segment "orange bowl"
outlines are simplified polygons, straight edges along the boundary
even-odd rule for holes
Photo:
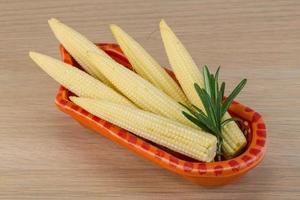
[[[258,165],[262,160],[264,156],[266,148],[266,127],[261,115],[250,108],[237,102],[233,102],[229,109],[230,114],[243,120],[240,125],[247,138],[248,143],[243,153],[233,159],[216,162],[205,163],[197,161],[172,151],[135,135],[117,126],[95,116],[89,113],[73,103],[67,98],[73,93],[61,86],[58,92],[55,100],[56,104],[61,111],[65,112],[84,126],[104,136],[141,156],[170,171],[204,186],[214,186],[227,184],[237,179]],[[130,69],[132,69],[127,59],[123,54],[118,45],[112,44],[98,44],[98,46],[119,63]],[[60,51],[63,61],[76,67],[81,68],[78,64],[64,48],[63,46],[60,46]],[[169,74],[175,79],[174,74],[168,70]]]

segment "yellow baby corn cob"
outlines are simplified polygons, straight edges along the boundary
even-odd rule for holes
[[[29,54],[33,61],[45,71],[49,75],[58,82],[71,91],[75,94],[82,97],[87,97],[97,99],[103,99],[111,101],[116,103],[123,104],[128,106],[135,107],[129,100],[98,80],[94,78],[86,73],[74,67],[55,59],[45,55],[38,53],[34,52],[30,52]]]
[[[198,107],[205,112],[203,105],[194,88],[194,83],[197,83],[200,87],[204,87],[203,77],[202,74],[188,52],[180,41],[163,19],[160,23],[160,29],[162,38],[169,61],[179,82],[190,102]],[[231,157],[238,153],[246,144],[246,139],[241,131],[235,122],[231,122],[224,126],[223,133],[224,141],[223,150],[226,156]],[[224,120],[230,118],[230,116],[227,112],[224,117]]]
[[[106,84],[110,85],[109,81],[98,71],[89,63],[86,56],[86,52],[89,51],[93,51],[98,53],[101,55],[106,55],[106,53],[100,49],[85,37],[70,27],[64,24],[58,20],[53,18],[48,21],[49,25],[51,28],[56,37],[59,41],[67,50],[74,58],[88,73],[97,78]]]
[[[69,98],[76,104],[80,106],[89,112],[103,119],[121,127],[139,136],[178,152],[201,161],[209,162],[214,159],[216,152],[216,137],[203,131],[191,128],[174,121],[153,113],[130,107],[102,100],[97,100],[85,98],[71,97]]]
[[[141,108],[152,112],[169,118],[190,126],[195,127],[191,122],[182,115],[182,107],[177,102],[157,88],[149,82],[137,74],[121,65],[113,60],[106,57],[92,52],[88,52],[89,58],[94,65],[113,85],[116,88],[125,96]]]
[[[170,76],[154,59],[142,46],[124,31],[116,25],[111,25],[110,27],[113,34],[118,43],[132,65],[135,71],[158,88],[160,89],[175,100],[184,104],[188,105],[189,103],[185,95],[177,84]]]
[[[194,83],[198,83],[200,86],[204,86],[203,78],[201,73],[196,65],[190,55],[182,44],[172,31],[165,22],[163,19],[160,24],[161,35],[170,64],[184,92],[188,98],[190,102],[198,107],[203,108],[202,102],[200,101],[198,96],[194,88]]]

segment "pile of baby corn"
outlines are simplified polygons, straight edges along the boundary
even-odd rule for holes
[[[211,134],[205,132],[185,118],[181,111],[185,110],[178,102],[189,106],[193,104],[205,111],[201,101],[194,88],[194,82],[204,88],[203,76],[201,72],[185,48],[163,19],[160,23],[160,32],[170,64],[179,82],[180,87],[150,54],[136,41],[119,27],[115,25],[109,26],[117,42],[133,67],[134,72],[119,64],[85,37],[70,27],[55,19],[50,19],[49,24],[57,39],[80,65],[85,71],[78,69],[51,57],[35,52],[29,52],[30,57],[48,74],[54,79],[78,96],[70,97],[70,100],[92,114],[101,118],[144,138],[195,159],[206,162],[213,161],[216,154],[217,138]],[[228,158],[235,156],[246,144],[246,138],[233,120],[223,128],[223,154]],[[225,118],[230,118],[228,112]]]

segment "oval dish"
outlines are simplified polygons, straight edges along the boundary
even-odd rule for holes
[[[264,156],[266,148],[266,127],[261,115],[250,108],[237,102],[233,102],[229,109],[230,114],[243,120],[242,128],[247,137],[248,144],[243,153],[232,159],[224,161],[207,163],[196,161],[162,147],[138,137],[131,133],[93,115],[82,109],[73,103],[67,98],[73,93],[61,86],[56,96],[55,102],[59,109],[72,117],[84,126],[104,136],[143,157],[168,170],[204,186],[214,186],[227,184],[237,179],[256,166],[261,162]],[[114,44],[96,44],[115,60],[126,67],[131,69],[129,62],[123,54],[118,45]],[[63,61],[76,67],[81,68],[65,49],[60,45],[60,51]],[[170,71],[167,72],[175,79],[174,74]]]

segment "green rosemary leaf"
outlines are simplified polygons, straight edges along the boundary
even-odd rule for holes
[[[217,113],[218,119],[221,120],[217,122],[220,124],[221,123],[222,117],[222,104],[224,95],[225,87],[225,83],[223,82],[222,81],[221,88],[217,90],[219,91],[218,94],[216,106],[218,108],[215,108],[219,111]]]
[[[233,118],[229,118],[221,122],[221,126],[223,127],[224,126],[228,123],[232,121],[239,121],[240,119],[232,117]]]
[[[193,113],[193,115],[203,123],[207,125],[206,126],[212,131],[215,132],[217,131],[215,126],[209,119],[208,117],[207,119],[207,116],[197,112]]]
[[[215,105],[216,109],[214,110],[216,110],[216,114],[217,124],[219,125],[218,128],[221,129],[220,124],[222,118],[221,115],[221,109],[222,101],[222,97],[220,92],[219,91],[216,95],[216,101]]]
[[[184,104],[180,102],[177,102],[182,106],[188,111],[191,113],[193,112],[193,110],[189,108],[189,107]]]
[[[219,74],[220,68],[222,66],[219,66],[215,74],[215,79],[217,83],[218,81]]]
[[[210,134],[212,130],[211,130],[206,126],[208,125],[202,122],[197,118],[184,111],[182,111],[182,114],[188,119],[203,130],[207,132],[210,132]]]
[[[205,116],[207,115],[200,109],[194,105],[192,103],[192,108],[198,112],[204,115]]]
[[[217,80],[215,79],[217,78],[213,78],[216,80],[214,81],[215,87],[214,85],[215,91],[215,106],[218,102],[217,99],[218,101],[219,91],[219,85]]]
[[[197,111],[192,110],[193,109],[191,109],[185,105],[179,102],[179,104],[183,106],[189,113],[187,113],[200,120],[201,120],[202,123],[206,124],[206,126],[212,130],[214,130],[214,127],[208,119],[204,112],[202,111],[198,108],[197,108]],[[199,111],[201,112],[196,112]],[[184,110],[183,112],[185,112]],[[201,126],[200,128],[202,128]]]
[[[216,88],[214,76],[211,74],[209,79],[211,91],[210,90],[210,95],[212,103],[215,104],[216,94],[215,92]]]
[[[206,100],[203,93],[201,88],[200,87],[197,83],[194,83],[194,87],[198,96],[200,99],[204,107],[207,114],[208,115],[209,110],[209,106],[210,106]]]
[[[210,102],[210,97],[206,90],[200,88],[200,86],[198,84],[194,84],[196,91],[202,102],[208,117],[209,121],[213,123],[216,128],[216,122],[215,118],[214,107],[211,101]]]
[[[209,82],[210,73],[208,67],[205,65],[203,69],[203,76],[205,85],[205,89],[209,95],[211,95],[210,92],[211,91],[210,86],[210,80]]]
[[[220,90],[221,101],[223,101],[223,99],[225,91],[225,82],[222,82]]]
[[[234,98],[238,95],[245,85],[247,81],[247,79],[243,79],[236,87],[228,97],[227,97],[222,106],[222,116],[224,115],[232,102]]]

